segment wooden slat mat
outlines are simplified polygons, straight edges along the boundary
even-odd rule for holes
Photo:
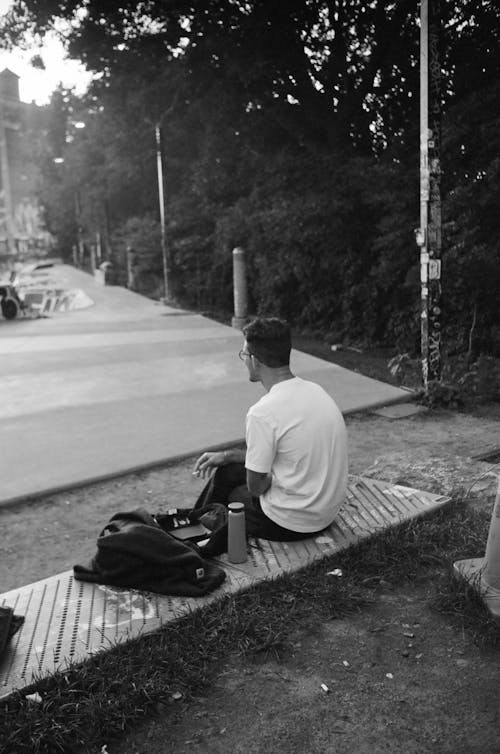
[[[300,569],[307,564],[343,550],[383,530],[437,509],[449,502],[449,498],[371,479],[358,477],[350,479],[346,502],[335,522],[319,536],[294,543],[281,543],[259,540],[250,540],[248,562],[237,566],[228,563],[226,556],[216,559],[226,570],[227,578],[223,585],[213,593],[201,598],[172,597],[75,581],[71,570],[0,595],[0,605],[7,605],[26,618],[22,628],[12,639],[0,665],[0,697],[31,684],[34,673],[38,677],[67,667],[69,663],[82,661],[91,654],[108,648],[114,644],[156,630],[162,625],[213,601],[267,579]]]

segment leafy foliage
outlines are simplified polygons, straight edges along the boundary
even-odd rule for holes
[[[432,408],[454,408],[469,407],[482,403],[500,401],[500,360],[489,356],[482,355],[473,361],[468,354],[461,356],[446,357],[443,364],[441,379],[429,381],[426,391],[421,393],[420,402]],[[418,387],[420,367],[418,360],[411,358],[407,351],[391,358],[387,365],[392,376],[400,384],[404,384],[408,387]]]

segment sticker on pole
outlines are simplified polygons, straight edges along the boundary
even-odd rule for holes
[[[441,277],[441,259],[431,259],[429,261],[428,276],[429,280],[439,280]]]

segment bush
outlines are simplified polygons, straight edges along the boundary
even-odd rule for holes
[[[500,401],[500,360],[485,356],[481,356],[473,363],[469,365],[467,358],[463,356],[449,361],[443,365],[442,378],[438,381],[429,381],[427,390],[420,400],[423,404],[433,408],[439,407],[454,408],[496,401]]]

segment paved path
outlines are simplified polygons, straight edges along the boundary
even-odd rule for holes
[[[63,264],[54,269],[54,277],[59,287],[81,288],[95,303],[89,308],[34,320],[0,321],[0,394],[3,400],[0,427],[0,505],[149,466],[212,447],[239,442],[243,437],[244,416],[248,407],[262,395],[262,387],[248,382],[245,369],[237,355],[242,343],[241,332],[189,312],[169,308],[119,287],[99,287],[90,275]],[[295,350],[292,355],[292,368],[297,375],[317,381],[335,398],[343,413],[408,400],[408,392],[358,374]]]

